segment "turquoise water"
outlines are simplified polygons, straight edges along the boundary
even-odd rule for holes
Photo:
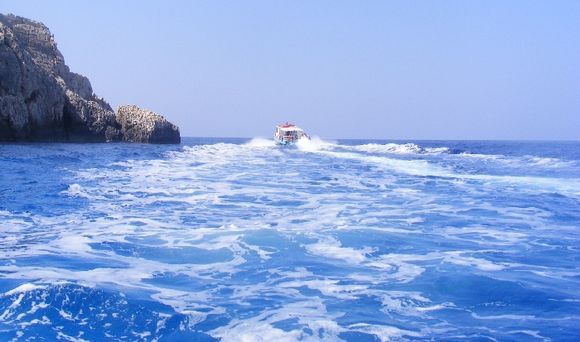
[[[270,140],[185,138],[182,145],[168,146],[129,144],[0,144],[0,340],[61,340],[258,341],[327,341],[446,340],[579,340],[580,332],[580,142],[511,142],[315,140],[291,148],[275,146]]]

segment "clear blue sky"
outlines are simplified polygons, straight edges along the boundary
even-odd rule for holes
[[[0,10],[44,22],[54,34],[67,63],[73,71],[89,76],[96,93],[115,106],[133,103],[158,111],[179,125],[184,136],[270,136],[276,123],[287,120],[296,122],[312,134],[327,138],[478,139],[580,139],[580,1],[450,1],[128,1],[0,0]]]

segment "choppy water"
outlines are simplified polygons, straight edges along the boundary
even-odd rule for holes
[[[426,339],[455,340],[577,340],[580,336],[580,142],[448,142],[313,141],[294,148],[278,148],[265,139],[185,139],[181,147],[128,144],[44,144],[0,145],[0,340],[23,340],[36,337],[47,340],[133,340],[313,341],[320,340],[373,341]]]

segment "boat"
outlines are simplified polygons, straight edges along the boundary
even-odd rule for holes
[[[303,129],[291,123],[287,122],[286,123],[277,125],[275,131],[274,138],[277,144],[282,145],[290,145],[295,143],[304,138],[310,140],[310,137],[305,133]]]

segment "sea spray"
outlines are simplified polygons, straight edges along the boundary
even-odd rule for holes
[[[268,139],[260,137],[256,137],[254,138],[253,138],[248,142],[244,144],[245,146],[252,147],[264,148],[265,147],[273,147],[277,145],[273,139]]]
[[[324,150],[328,150],[332,148],[337,146],[336,142],[324,140],[317,136],[312,136],[311,139],[301,139],[296,143],[296,147],[300,150],[306,152],[314,152]]]

